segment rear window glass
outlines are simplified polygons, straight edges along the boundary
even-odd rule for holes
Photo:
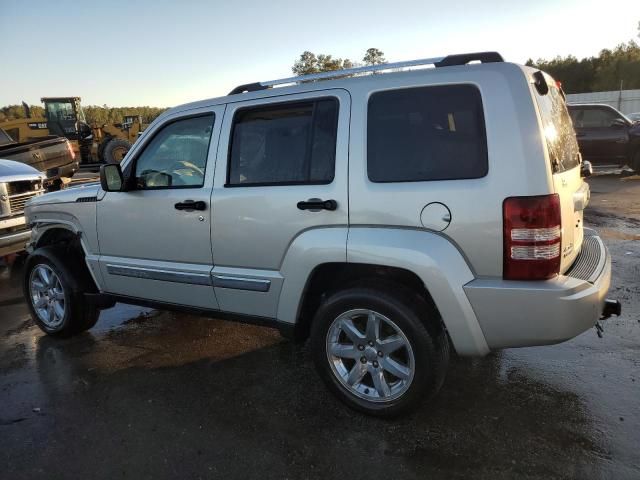
[[[545,75],[549,89],[547,95],[540,95],[535,88],[533,90],[540,112],[545,140],[554,173],[559,173],[573,168],[579,165],[580,161],[578,145],[573,127],[564,98],[552,78]]]
[[[480,178],[487,174],[488,166],[486,136],[482,102],[479,90],[471,85],[449,85],[403,89],[374,93],[368,103],[367,165],[369,179],[374,182],[404,182]]]

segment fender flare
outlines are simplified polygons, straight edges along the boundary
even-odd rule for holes
[[[458,354],[480,356],[489,353],[489,348],[473,309],[463,289],[464,285],[473,280],[475,276],[463,255],[453,243],[443,235],[418,229],[357,227],[350,229],[347,252],[347,262],[352,263],[363,263],[400,268],[413,272],[420,278],[436,304],[454,346]]]
[[[31,231],[31,239],[27,246],[27,253],[32,254],[35,250],[38,242],[46,232],[56,229],[61,229],[69,231],[79,238],[79,242],[85,256],[85,262],[90,273],[98,289],[102,292],[104,284],[98,263],[98,255],[92,254],[87,244],[87,240],[79,226],[79,221],[72,215],[67,213],[57,212],[58,216],[64,218],[47,218],[43,216],[36,215],[30,219]]]
[[[297,322],[300,307],[301,307],[307,282],[316,267],[326,263],[346,263],[347,259],[346,251],[348,234],[348,228],[344,226],[335,226],[310,229],[303,232],[294,239],[289,246],[281,264],[280,271],[284,280],[279,296],[277,312],[277,321],[292,325]]]
[[[474,280],[475,276],[464,257],[455,245],[444,236],[433,232],[415,229],[362,227],[337,227],[306,230],[292,242],[282,262],[281,271],[284,280],[278,303],[277,318],[282,323],[292,325],[297,322],[308,279],[316,267],[326,263],[346,263],[376,265],[403,269],[414,273],[420,278],[436,304],[457,353],[463,355],[481,356],[489,353],[489,348],[473,309],[463,289],[464,285]]]

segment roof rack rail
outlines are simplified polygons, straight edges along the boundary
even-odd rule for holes
[[[263,90],[278,85],[344,77],[350,75],[417,66],[433,65],[437,68],[444,67],[465,65],[473,61],[478,61],[482,63],[487,63],[504,62],[503,57],[497,52],[478,52],[474,53],[458,54],[447,56],[373,65],[332,71],[260,82],[251,83],[238,86],[231,91],[228,95]]]

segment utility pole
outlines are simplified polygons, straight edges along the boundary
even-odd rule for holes
[[[622,111],[621,109],[622,99],[623,81],[622,79],[620,82],[619,94],[617,110]]]

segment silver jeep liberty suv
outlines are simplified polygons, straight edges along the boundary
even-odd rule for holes
[[[35,197],[27,207],[27,219],[33,229],[24,287],[34,321],[49,335],[68,336],[93,327],[101,309],[122,302],[193,311],[207,315],[271,325],[299,341],[309,338],[319,375],[343,402],[366,413],[387,416],[402,413],[438,391],[444,380],[451,347],[460,355],[481,356],[495,349],[550,344],[565,341],[594,326],[600,317],[619,312],[619,303],[605,299],[611,276],[610,257],[597,233],[583,227],[583,211],[589,200],[589,188],[581,176],[581,159],[563,94],[553,79],[541,71],[503,61],[499,53],[485,52],[388,64],[243,85],[224,97],[182,105],[165,112],[148,127],[121,163],[102,166],[101,183]]]

